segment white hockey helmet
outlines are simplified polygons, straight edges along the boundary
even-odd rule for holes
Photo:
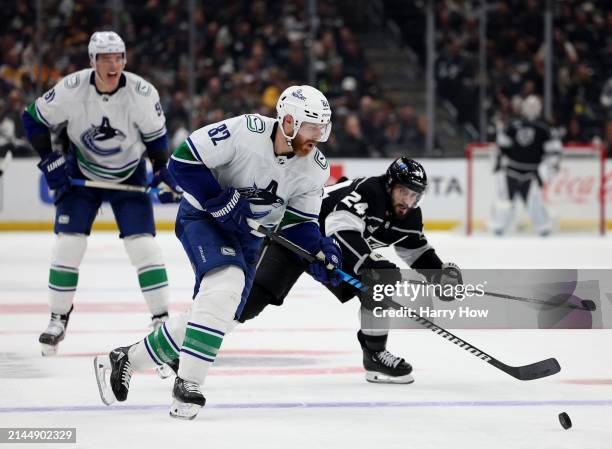
[[[300,86],[292,86],[284,90],[281,94],[276,105],[277,119],[281,131],[288,140],[294,139],[300,130],[300,127],[305,123],[312,124],[317,127],[317,131],[313,139],[323,143],[328,140],[331,130],[332,125],[331,120],[331,109],[328,101],[324,95],[317,89],[307,85]],[[286,115],[290,115],[294,121],[294,127],[293,134],[289,136],[285,134],[282,124],[283,120]]]
[[[115,31],[99,31],[92,34],[88,45],[88,53],[91,61],[95,62],[98,54],[111,53],[122,53],[126,60],[126,49],[125,44],[121,37]]]
[[[528,95],[521,103],[520,110],[522,116],[529,120],[534,120],[540,117],[542,109],[542,105],[540,99],[535,95]]]

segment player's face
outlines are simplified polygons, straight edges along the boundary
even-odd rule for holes
[[[326,128],[328,125],[311,123],[309,122],[302,122],[299,130],[295,138],[293,139],[292,144],[293,149],[296,155],[301,156],[306,156],[313,150],[317,142],[319,142],[325,134]]]
[[[421,198],[423,194],[414,191],[403,185],[396,184],[391,189],[391,197],[393,210],[396,217],[401,218],[407,215],[410,210],[415,207]]]
[[[99,81],[101,85],[101,90],[108,92],[115,90],[118,86],[121,74],[125,64],[125,60],[122,53],[106,53],[102,54],[98,54],[96,60],[97,81]]]

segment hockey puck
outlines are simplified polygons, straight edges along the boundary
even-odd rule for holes
[[[594,302],[591,300],[582,300],[581,303],[582,306],[589,311],[594,311],[596,310],[596,306]]]
[[[568,429],[572,427],[572,423],[570,418],[568,414],[564,412],[563,412],[558,415],[558,417],[560,422],[563,428],[567,430]]]

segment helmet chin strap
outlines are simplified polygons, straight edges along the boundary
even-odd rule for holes
[[[288,146],[292,153],[296,152],[295,151],[292,144],[293,138],[294,140],[298,133],[294,128],[294,132],[293,136],[289,137],[285,132],[283,126],[281,126],[283,125],[279,126],[281,132]]]

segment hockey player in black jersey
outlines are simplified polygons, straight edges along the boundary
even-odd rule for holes
[[[393,245],[399,257],[412,268],[421,273],[430,281],[442,284],[457,284],[462,282],[460,269],[455,265],[443,263],[424,237],[421,209],[419,205],[427,186],[427,177],[422,165],[413,160],[403,157],[393,162],[384,175],[347,180],[326,188],[319,221],[322,234],[335,238],[342,250],[342,264],[343,270],[367,283],[378,273],[384,272],[397,280],[401,279],[400,268],[372,250]],[[385,350],[389,328],[382,328],[380,318],[374,318],[371,304],[350,284],[341,284],[335,287],[325,284],[328,289],[343,303],[358,295],[361,301],[361,329],[356,336],[363,350],[363,364],[366,371],[366,380],[379,383],[413,383],[411,364]],[[239,321],[243,322],[257,316],[268,304],[281,305],[291,289],[303,272],[307,270],[307,264],[299,261],[295,255],[277,244],[270,243],[263,252],[252,289]]]
[[[542,236],[547,235],[552,231],[553,221],[542,199],[541,191],[543,183],[558,172],[561,158],[561,143],[556,134],[545,121],[539,119],[541,111],[541,103],[537,96],[531,95],[523,100],[521,106],[521,116],[511,119],[497,135],[498,158],[495,170],[497,186],[495,203],[493,208],[492,229],[498,235],[502,235],[508,231],[514,219],[516,199],[520,198],[525,204],[536,232]]]

